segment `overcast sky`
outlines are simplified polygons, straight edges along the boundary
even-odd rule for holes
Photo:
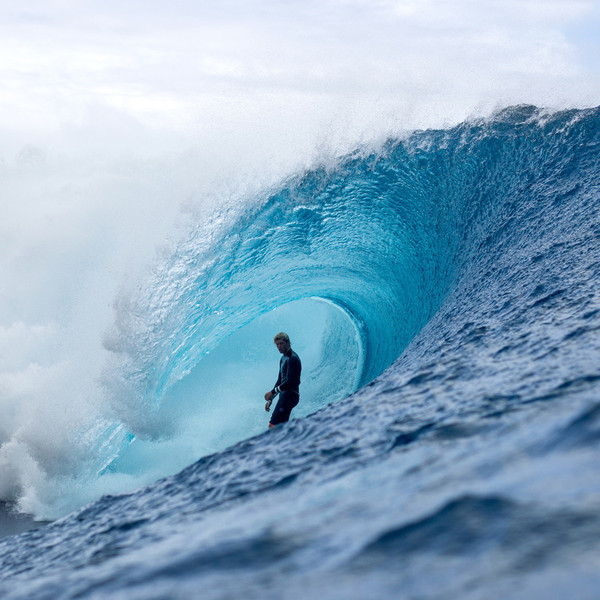
[[[0,128],[24,131],[47,132],[95,118],[102,110],[142,123],[169,128],[240,126],[246,121],[270,119],[314,123],[316,112],[321,122],[343,117],[344,121],[377,119],[407,126],[457,120],[475,111],[518,101],[553,106],[587,106],[600,104],[600,0],[169,0],[26,0],[22,2],[0,0]]]

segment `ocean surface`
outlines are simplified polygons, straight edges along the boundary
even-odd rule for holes
[[[121,422],[106,422],[89,432],[93,454],[72,481],[70,502],[37,518],[58,518],[50,524],[0,540],[0,597],[4,599],[347,599],[598,599],[600,577],[600,108],[550,113],[523,105],[446,130],[417,132],[374,148],[361,148],[334,164],[297,175],[245,202],[242,209],[221,211],[192,230],[120,307],[106,344],[114,358],[104,374],[103,388],[124,407]],[[279,357],[270,340],[278,330],[287,330],[304,364],[301,402],[289,423],[267,432],[262,395],[274,382]],[[83,489],[119,479],[149,484],[130,492],[108,494],[78,509]]]

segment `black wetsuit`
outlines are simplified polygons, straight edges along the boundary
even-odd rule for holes
[[[279,376],[275,385],[272,391],[275,394],[279,393],[279,398],[270,421],[271,425],[276,425],[288,421],[292,410],[299,403],[299,391],[301,368],[301,362],[299,356],[291,349],[282,356],[280,361]]]

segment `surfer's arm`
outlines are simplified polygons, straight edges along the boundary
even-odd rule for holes
[[[267,400],[271,400],[280,392],[279,387],[281,384],[281,371],[280,369],[279,375],[276,382],[274,386],[270,391],[265,394],[265,399]]]
[[[272,401],[273,399],[279,392],[278,386],[280,385],[281,381],[281,373],[280,373],[273,389],[267,392],[264,397],[268,402]]]
[[[278,393],[278,392],[275,391],[276,388],[265,393],[264,398],[266,401],[265,409],[268,413],[270,411],[270,407],[273,400]],[[279,378],[278,381],[279,383]],[[276,386],[277,388],[277,383]]]

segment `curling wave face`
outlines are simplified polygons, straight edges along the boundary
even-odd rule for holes
[[[473,179],[476,162],[463,164],[453,173],[442,152],[432,157],[417,137],[405,144],[390,141],[378,153],[351,157],[329,169],[320,169],[288,182],[282,189],[245,203],[242,214],[229,211],[196,228],[134,299],[129,298],[108,346],[117,356],[104,380],[127,427],[111,428],[99,473],[141,472],[161,461],[167,474],[197,457],[264,430],[266,418],[256,409],[265,390],[271,387],[278,359],[270,341],[276,331],[287,330],[303,360],[302,402],[294,414],[299,417],[344,397],[371,380],[394,361],[427,320],[436,312],[461,261],[457,251],[469,222],[465,215],[473,196],[465,192],[465,180]]]

